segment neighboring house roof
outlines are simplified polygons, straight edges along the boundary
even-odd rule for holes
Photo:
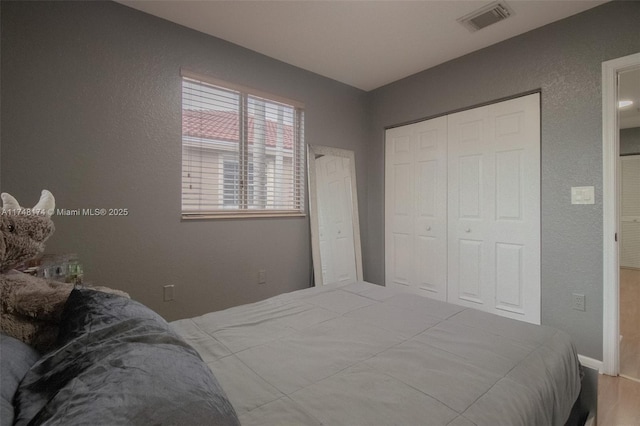
[[[233,112],[225,111],[201,110],[189,110],[187,109],[182,111],[182,130],[183,136],[215,140],[222,140],[236,143],[239,139],[239,115]],[[278,123],[272,121],[266,120],[265,133],[267,147],[276,147],[277,134],[278,130]],[[293,145],[293,126],[284,124],[282,125],[283,141],[283,147],[286,149],[292,149]],[[254,128],[256,120],[251,115],[248,119],[248,131],[249,143],[252,144],[254,140]]]

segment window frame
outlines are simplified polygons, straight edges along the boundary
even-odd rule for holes
[[[227,219],[271,217],[306,217],[306,145],[304,141],[304,104],[300,102],[208,76],[181,69],[181,88],[184,83],[185,79],[218,87],[224,89],[238,92],[240,96],[240,106],[239,110],[240,130],[239,150],[236,159],[240,173],[238,180],[240,187],[240,205],[236,208],[229,208],[222,205],[217,209],[199,211],[195,210],[185,210],[183,205],[184,185],[184,146],[185,140],[184,129],[181,124],[181,144],[183,151],[182,155],[181,192],[181,215],[183,220],[202,219]],[[291,154],[293,197],[295,206],[290,209],[260,208],[252,207],[248,197],[252,191],[249,175],[250,153],[247,133],[248,121],[248,104],[250,96],[285,105],[294,109],[293,135],[294,139]],[[225,195],[224,171],[221,175],[223,181],[220,187],[220,197],[223,204]],[[226,152],[219,159],[220,167],[232,159]],[[181,93],[181,123],[183,122],[183,115],[184,101]],[[269,167],[265,164],[265,170]]]

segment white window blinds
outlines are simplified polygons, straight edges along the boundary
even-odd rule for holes
[[[300,104],[232,85],[200,77],[183,72],[182,87],[182,213],[184,218],[210,217],[214,216],[304,215],[304,171],[303,110]]]

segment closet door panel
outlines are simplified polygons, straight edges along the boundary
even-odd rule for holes
[[[524,314],[523,296],[523,269],[522,265],[524,256],[524,246],[516,244],[496,243],[496,268],[498,272],[496,275],[496,308],[517,313]]]
[[[447,231],[446,192],[447,184],[446,163],[446,116],[431,120],[388,130],[386,136],[385,193],[385,248],[386,286],[399,286],[441,300],[446,300],[446,235]]]
[[[534,323],[540,324],[540,143],[540,116],[539,93],[489,105],[492,126],[495,130],[495,140],[494,144],[496,164],[494,222],[491,230],[495,236],[496,259],[495,264],[495,302],[494,307],[496,313]]]
[[[414,144],[416,217],[414,224],[415,246],[414,269],[416,273],[414,286],[420,293],[432,298],[445,301],[447,292],[447,269],[446,265],[447,229],[446,223],[447,219],[446,201],[447,197],[447,176],[446,171],[447,161],[446,157],[447,149],[447,126],[446,116],[411,125],[415,137]]]
[[[414,138],[411,129],[401,127],[387,131],[386,137],[385,158],[385,275],[386,286],[395,287],[410,288],[414,281],[413,259],[414,255],[414,226],[415,214],[414,187],[414,171],[413,158]]]
[[[530,322],[540,323],[540,175],[539,95],[535,94],[455,114],[449,115],[449,261],[449,301]],[[475,298],[470,296],[476,284],[470,275],[476,269],[479,289]],[[470,241],[476,241],[478,254],[466,250]],[[478,267],[478,256],[482,259]]]
[[[448,201],[449,208],[448,221],[448,298],[449,302],[482,309],[490,309],[492,297],[491,289],[487,284],[491,279],[492,243],[487,216],[492,206],[488,201],[492,192],[491,185],[487,183],[492,180],[491,131],[488,120],[488,109],[484,107],[461,112],[448,116],[448,170],[449,174]]]
[[[458,244],[457,253],[457,265],[454,266],[457,268],[457,292],[455,293],[458,300],[463,300],[478,305],[484,305],[483,285],[482,278],[484,270],[483,265],[483,241],[459,238],[457,244]]]
[[[412,286],[414,273],[413,266],[413,259],[414,255],[413,244],[413,238],[410,234],[394,233],[392,237],[391,251],[393,256],[391,260],[391,270],[393,279],[391,283],[392,286],[409,288]]]
[[[416,270],[416,287],[424,292],[431,293],[431,297],[440,299],[434,295],[444,294],[441,300],[446,300],[446,287],[442,286],[447,283],[442,281],[442,268],[435,267],[428,259],[436,259],[440,257],[438,239],[427,236],[417,235],[415,238],[415,249],[414,267]],[[420,262],[421,258],[425,261]]]
[[[496,219],[500,221],[507,220],[514,220],[519,221],[523,219],[522,214],[523,210],[522,201],[522,150],[510,150],[496,153]]]
[[[483,207],[482,203],[483,197],[483,190],[482,186],[483,178],[483,161],[484,159],[482,154],[472,154],[470,155],[462,155],[458,157],[456,166],[459,172],[458,176],[457,197],[458,208],[457,213],[460,219],[480,220],[483,215]]]

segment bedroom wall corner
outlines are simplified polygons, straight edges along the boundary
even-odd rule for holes
[[[46,246],[49,253],[77,253],[85,268],[86,279],[92,283],[122,289],[170,320],[197,315],[307,287],[311,277],[309,218],[180,221],[181,157],[180,67],[303,102],[306,107],[305,142],[354,150],[356,154],[360,203],[367,206],[366,117],[366,94],[360,90],[114,2],[106,1],[78,2],[37,1],[33,2],[1,2],[1,144],[0,175],[3,191],[11,192],[20,200],[36,199],[42,187],[53,191],[60,209],[93,208],[127,208],[130,215],[121,217],[54,216],[57,230]],[[162,286],[175,284],[175,302],[162,301]],[[267,269],[267,284],[258,285],[258,269]],[[360,221],[365,231],[366,219]]]
[[[613,1],[459,58],[375,90],[369,94],[372,121],[369,130],[369,158],[368,207],[369,215],[368,242],[363,249],[366,276],[373,282],[384,284],[384,127],[431,117],[534,90],[541,89],[541,224],[542,228],[541,259],[542,324],[562,329],[571,335],[580,353],[598,360],[602,359],[603,324],[602,195],[602,138],[601,63],[605,61],[640,51],[637,23],[640,19],[640,2]],[[586,185],[595,186],[596,204],[587,207],[570,205],[570,187]],[[585,294],[587,302],[586,312],[571,309],[571,296],[574,292]]]

